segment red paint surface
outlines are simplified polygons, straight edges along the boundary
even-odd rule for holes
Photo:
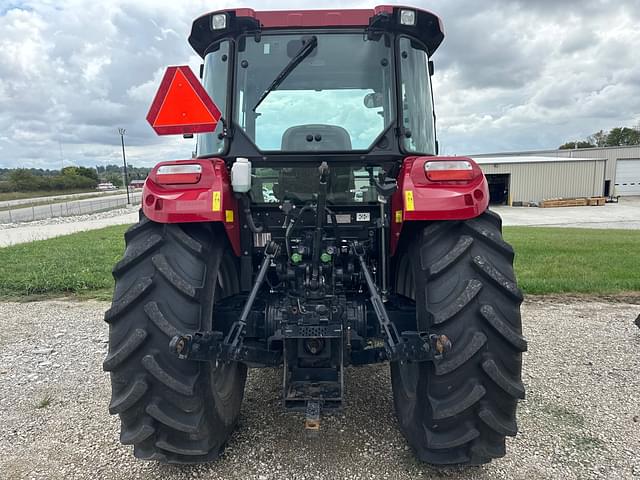
[[[290,10],[268,11],[258,11],[248,8],[230,9],[211,12],[203,16],[207,16],[216,13],[233,12],[238,17],[254,18],[259,21],[263,28],[282,28],[299,26],[306,27],[330,27],[353,26],[368,26],[371,18],[382,13],[392,14],[394,9],[409,9],[430,14],[437,18],[440,30],[444,34],[444,30],[441,18],[429,11],[410,6],[390,5],[380,5],[370,9],[346,9],[324,10]]]
[[[229,175],[224,161],[219,159],[208,159],[206,160],[186,160],[166,162],[161,162],[152,169],[145,183],[142,196],[144,200],[143,209],[145,215],[153,221],[160,223],[222,222],[224,226],[231,245],[235,254],[240,256],[240,229],[238,215],[238,203],[234,196],[231,188]],[[161,185],[157,183],[157,168],[163,165],[174,164],[193,164],[198,162],[202,167],[202,174],[198,183],[187,185]],[[218,211],[213,211],[213,198],[214,192],[220,192],[220,207]],[[227,211],[231,211],[233,216],[233,222],[227,222]]]
[[[192,71],[188,66],[178,66],[176,67],[168,67],[165,73],[147,116],[147,120],[158,135],[193,133],[202,133],[214,131],[221,116],[221,113]]]
[[[150,173],[143,188],[143,211],[148,218],[159,223],[222,222],[235,255],[240,255],[240,226],[238,220],[238,203],[233,194],[227,169],[223,160],[219,159],[185,160],[159,163]],[[404,161],[398,177],[398,189],[391,199],[391,234],[390,243],[391,255],[395,254],[404,223],[414,221],[464,220],[477,217],[488,208],[489,196],[487,181],[477,165],[473,160],[463,157],[454,157],[450,159],[465,160],[471,162],[478,175],[470,182],[434,182],[427,179],[424,169],[424,162],[438,157],[408,157]],[[175,164],[192,164],[197,163],[202,166],[201,178],[197,183],[189,185],[160,185],[157,181],[157,168],[162,165]],[[410,211],[405,204],[405,194],[408,190],[412,192],[414,209]],[[216,211],[213,207],[213,192],[220,192],[220,207]],[[396,222],[396,215],[398,211],[402,212],[402,222]],[[232,211],[233,221],[228,221],[227,211]]]
[[[265,28],[291,27],[296,26],[304,27],[325,26],[367,26],[371,17],[380,13],[393,13],[393,7],[389,6],[380,6],[373,9],[333,10],[310,10],[288,11],[267,11],[253,12],[255,16]]]
[[[391,236],[390,241],[391,255],[394,255],[401,235],[402,228],[405,222],[414,221],[465,220],[479,216],[487,209],[489,200],[489,193],[486,179],[477,165],[472,159],[464,157],[408,157],[404,161],[398,177],[398,189],[392,197],[391,226]],[[437,159],[446,160],[463,160],[471,162],[477,175],[474,179],[468,182],[434,182],[427,179],[424,169],[425,161]],[[409,211],[405,204],[406,191],[413,192],[414,211]],[[402,222],[398,223],[395,216],[397,211],[402,211]]]
[[[383,5],[370,9],[328,10],[291,10],[269,11],[258,11],[248,8],[231,9],[212,12],[203,16],[206,16],[217,13],[232,12],[238,17],[256,18],[264,28],[279,28],[300,26],[307,27],[317,27],[363,26],[367,26],[372,16],[382,13],[392,13],[394,6]]]

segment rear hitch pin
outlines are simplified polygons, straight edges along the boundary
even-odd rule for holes
[[[444,355],[450,351],[452,347],[452,343],[449,338],[445,335],[441,335],[431,334],[430,338],[434,352],[434,359],[441,360],[444,356]]]

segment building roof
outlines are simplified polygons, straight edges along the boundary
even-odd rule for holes
[[[586,153],[590,152],[599,151],[624,150],[640,149],[640,145],[631,145],[629,146],[620,146],[596,147],[573,149],[553,149],[531,150],[484,153],[480,153],[468,155],[472,158],[481,157],[508,156],[514,156],[544,154],[546,155],[554,153],[561,156],[571,155],[582,152]]]
[[[487,164],[514,164],[537,163],[569,162],[578,161],[606,161],[606,158],[587,158],[565,157],[552,157],[544,156],[522,155],[515,155],[511,156],[469,156],[480,165]]]

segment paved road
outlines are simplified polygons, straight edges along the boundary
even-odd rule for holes
[[[103,197],[73,200],[66,202],[12,209],[5,211],[0,211],[0,223],[13,223],[33,221],[47,218],[87,214],[111,208],[123,207],[126,206],[127,197],[125,193],[118,195],[111,195]],[[141,192],[131,193],[131,203],[140,203]]]
[[[95,192],[87,192],[70,194],[46,196],[42,197],[23,198],[19,199],[0,201],[0,208],[16,207],[21,205],[44,202],[59,202],[72,200],[80,196],[82,197],[110,195],[114,193],[114,191],[97,191]]]
[[[502,216],[504,225],[511,226],[539,226],[614,229],[640,229],[640,197],[621,197],[619,203],[613,203],[602,206],[569,207],[551,208],[519,207],[491,206],[494,211]]]
[[[138,222],[138,207],[130,206],[96,214],[84,215],[77,217],[69,217],[30,222],[11,228],[0,228],[0,247],[46,239],[70,234],[78,232],[102,228],[113,225],[132,224]]]

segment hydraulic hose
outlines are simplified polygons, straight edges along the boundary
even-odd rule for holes
[[[305,211],[313,210],[313,207],[310,203],[302,207],[294,219],[292,217],[289,223],[285,232],[285,242],[287,254],[289,260],[291,256],[290,243],[290,237],[294,229],[295,225],[302,216]]]
[[[252,214],[250,206],[250,197],[246,194],[241,197],[243,205],[243,210],[249,229],[254,233],[263,233],[263,226],[258,227],[255,223]]]

